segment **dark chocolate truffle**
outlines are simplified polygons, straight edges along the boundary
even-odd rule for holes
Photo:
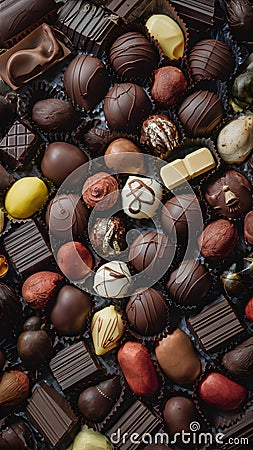
[[[207,186],[205,192],[205,197],[207,201],[214,209],[216,213],[233,219],[240,218],[250,210],[252,206],[252,194],[251,185],[247,178],[239,172],[232,170],[228,170],[222,175],[216,175],[212,177]]]
[[[244,238],[247,243],[252,246],[253,244],[253,211],[249,211],[245,217],[244,222]]]
[[[86,112],[91,111],[102,101],[106,94],[110,84],[109,78],[104,65],[100,59],[87,55],[80,55],[71,61],[64,74],[64,86],[68,95],[74,103],[76,103],[79,107],[84,109]]]
[[[56,330],[60,333],[69,336],[77,335],[82,331],[86,323],[87,316],[91,309],[92,305],[92,301],[90,296],[85,292],[81,290],[76,287],[70,285],[66,285],[62,287],[57,296],[56,301],[50,315],[50,319]]]
[[[155,102],[158,108],[162,109],[166,109],[174,105],[183,93],[187,88],[187,81],[182,71],[178,68],[174,66],[166,66],[158,69],[154,72],[154,77],[153,84],[151,90],[151,95]]]
[[[227,17],[230,29],[237,40],[241,41],[245,41],[252,42],[253,40],[253,5],[252,0],[227,0],[225,4],[226,8]]]
[[[0,95],[0,115],[1,119],[0,124],[0,132],[4,132],[4,131],[6,127],[14,118],[16,110],[17,98],[16,94],[15,94],[10,93],[5,96]]]
[[[145,231],[147,232],[140,233],[138,237],[135,239],[131,245],[129,255],[129,261],[137,272],[141,272],[145,270],[145,275],[155,275],[157,278],[160,273],[160,278],[165,272],[168,269],[169,263],[171,260],[171,255],[173,255],[173,247],[166,236],[163,234],[152,231]]]
[[[80,242],[72,241],[64,244],[60,247],[57,253],[57,263],[60,269],[64,274],[67,277],[72,281],[78,281],[84,279],[88,276],[90,272],[93,267],[93,257],[89,249]]]
[[[223,356],[222,361],[223,366],[227,369],[229,373],[239,380],[250,379],[253,374],[253,337],[251,337],[245,341],[241,344],[237,346],[232,350],[227,353]]]
[[[78,401],[78,407],[83,416],[89,420],[97,422],[101,422],[108,414],[119,397],[121,390],[121,386],[119,376],[111,379],[107,380],[101,382],[97,385],[86,388],[79,396]]]
[[[211,286],[211,279],[208,271],[205,266],[198,261],[192,260],[186,260],[181,263],[179,267],[170,274],[168,281],[166,285],[169,293],[174,300],[181,305],[186,306],[199,305],[204,298],[207,294]]]
[[[50,202],[47,208],[45,217],[47,225],[49,226],[49,232],[59,239],[66,239],[68,240],[75,239],[84,234],[88,226],[88,222],[89,212],[77,194],[62,194],[60,195],[56,195]]]
[[[90,241],[93,247],[97,253],[101,256],[105,258],[111,257],[113,258],[118,255],[127,248],[126,236],[127,232],[126,224],[121,218],[117,217],[112,217],[108,218],[97,218],[94,225],[89,232]]]
[[[144,145],[148,147],[154,155],[162,159],[166,159],[171,154],[175,147],[179,145],[179,135],[176,126],[169,118],[164,115],[159,114],[149,116],[143,123],[141,130],[141,135],[140,142]]]
[[[168,319],[168,309],[163,295],[158,291],[152,288],[145,289],[144,287],[134,292],[126,306],[126,312],[127,318],[134,330],[143,335],[154,335],[162,331],[166,327]]]
[[[80,117],[73,107],[71,103],[60,99],[54,98],[49,99],[41,100],[35,103],[32,109],[32,120],[39,126],[41,130],[47,133],[62,132],[71,131],[77,126],[80,121]]]
[[[54,142],[49,144],[44,153],[41,163],[41,168],[43,175],[51,181],[57,186],[60,186],[67,177],[76,169],[87,162],[88,158],[86,154],[77,147],[73,145],[66,142]],[[72,176],[70,183],[78,182],[79,180]],[[85,168],[82,174],[85,174]]]
[[[125,131],[135,131],[149,114],[152,106],[150,100],[142,87],[132,83],[123,83],[121,84],[116,84],[108,93],[105,98],[104,105],[104,112],[107,123],[110,128]]]
[[[17,318],[20,318],[21,310],[21,305],[13,290],[10,287],[3,283],[0,283],[0,336],[5,337],[9,335],[17,326]]]
[[[206,39],[197,43],[190,52],[189,57],[190,66],[194,80],[197,81],[204,79],[217,79],[226,80],[229,76],[233,69],[234,62],[231,50],[225,43],[212,39]]]
[[[96,211],[104,211],[113,207],[116,203],[118,199],[119,194],[118,187],[118,183],[114,177],[105,172],[97,172],[97,173],[89,177],[85,182],[82,189],[82,196],[84,201],[88,208],[96,208]]]
[[[114,170],[115,172],[133,174],[145,174],[146,170],[145,169],[144,157],[141,152],[141,151],[133,142],[128,139],[124,138],[119,138],[112,141],[107,148],[104,157],[105,163],[107,167]]]
[[[195,234],[201,225],[199,221],[201,214],[200,206],[199,202],[197,198],[194,194],[180,194],[174,197],[173,197],[166,202],[162,209],[162,225],[167,234],[170,236],[174,228],[175,228],[178,239],[183,240],[187,240],[188,235],[190,230],[191,235]]]
[[[210,223],[203,231],[198,240],[199,248],[202,255],[206,258],[213,261],[217,261],[221,260],[225,258],[232,252],[236,245],[238,240],[238,232],[236,227],[233,223],[228,220],[224,219],[220,219]]]
[[[18,339],[17,346],[17,350],[20,357],[25,367],[32,368],[38,368],[41,364],[46,363],[52,352],[53,348],[52,342],[50,338],[47,334],[45,330],[39,329],[41,330],[34,330],[25,331],[21,333]]]
[[[207,90],[198,90],[183,100],[178,112],[179,117],[186,131],[190,136],[197,137],[209,135],[222,119],[223,113],[222,103],[216,94]]]
[[[110,49],[110,61],[116,73],[125,80],[129,80],[136,78],[145,79],[151,74],[158,64],[158,54],[154,46],[149,42],[147,38],[140,33],[132,31],[124,34],[117,38]]]

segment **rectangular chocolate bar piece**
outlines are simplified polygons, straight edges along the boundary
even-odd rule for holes
[[[104,2],[103,1],[103,5],[126,21],[130,23],[143,16],[152,2],[152,0],[133,0],[129,1],[123,0],[108,0]]]
[[[233,309],[226,299],[210,304],[208,308],[203,310],[198,314],[186,320],[190,330],[197,338],[205,352],[214,352],[226,345],[245,331],[244,327],[242,326]]]
[[[105,433],[113,444],[117,444],[117,448],[124,450],[134,450],[140,447],[138,441],[142,442],[142,436],[146,433],[151,436],[157,433],[157,438],[159,440],[158,433],[162,433],[162,423],[155,411],[144,405],[141,401],[138,400],[133,404],[129,408],[118,420],[112,428],[111,428]],[[135,436],[134,440],[131,438]]]
[[[8,173],[2,165],[1,163],[0,166],[0,194],[4,193],[7,189],[9,189],[14,182],[15,181],[11,174]]]
[[[34,157],[42,142],[38,135],[29,130],[24,124],[16,120],[0,143],[0,156],[1,160],[7,164],[11,169],[18,169],[22,168]]]
[[[219,11],[219,1],[215,0],[183,0],[185,1],[177,0],[171,0],[171,4],[174,6],[178,13],[190,28],[200,31],[200,27],[204,32],[208,28],[212,27],[215,20],[218,24],[222,19],[221,14]]]
[[[106,46],[110,44],[110,40],[113,32],[119,21],[119,17],[111,12],[100,6],[84,0],[70,0],[60,9],[57,24],[58,28],[69,37],[75,47],[97,56],[101,56]]]
[[[19,226],[14,232],[4,238],[3,243],[5,249],[11,261],[17,270],[22,276],[28,273],[34,272],[45,266],[45,263],[52,259],[52,253],[49,247],[34,220],[30,220]]]
[[[239,450],[246,449],[253,450],[253,410],[251,409],[246,412],[237,423],[222,431],[224,435],[223,439],[222,439],[225,445],[222,446],[222,449],[231,450]]]
[[[50,362],[50,368],[52,372],[58,383],[63,391],[67,390],[75,385],[80,382],[84,382],[92,378],[100,372],[100,367],[97,361],[91,355],[89,351],[84,342],[78,342],[58,352],[55,357],[52,358]]]
[[[66,399],[52,387],[44,383],[44,384],[37,386],[34,390],[31,397],[28,401],[28,405],[26,409],[26,413],[30,421],[53,448],[57,448],[59,450],[65,450],[72,442],[80,427],[78,419],[75,415]]]

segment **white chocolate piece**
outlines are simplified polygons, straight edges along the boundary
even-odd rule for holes
[[[159,208],[163,193],[162,188],[158,182],[150,178],[130,176],[127,181],[121,193],[122,197],[122,206],[125,213],[129,216],[136,219],[144,219],[148,218],[153,217],[157,209]]]
[[[91,328],[93,342],[96,355],[100,356],[105,354],[114,348],[117,347],[119,339],[121,338],[124,332],[124,327],[121,313],[116,311],[114,306],[104,307],[103,309],[95,313],[92,319]]]
[[[249,114],[238,118],[233,120],[224,127],[220,132],[217,141],[217,148],[221,157],[226,163],[231,164],[239,164],[243,162],[249,155],[253,149],[253,115]]]
[[[109,298],[120,298],[124,297],[127,293],[132,283],[132,278],[126,263],[118,261],[111,261],[101,266],[97,271],[94,277],[94,283],[93,287],[96,293],[102,297]]]
[[[162,180],[165,186],[170,190],[178,186],[184,182],[190,179],[190,177],[186,169],[183,159],[178,159],[162,167],[160,173]]]
[[[178,59],[182,57],[184,53],[184,36],[182,31],[177,22],[170,17],[164,14],[155,14],[150,17],[146,22],[146,26],[150,35],[154,37],[158,42],[162,49],[164,53],[169,59],[173,60]]]

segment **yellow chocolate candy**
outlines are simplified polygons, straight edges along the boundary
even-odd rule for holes
[[[182,57],[184,53],[184,36],[182,31],[178,24],[171,18],[169,16],[161,14],[153,15],[146,21],[146,26],[151,36],[153,36],[158,42],[162,49],[164,53],[169,59],[173,60],[178,59]]]
[[[105,354],[114,348],[117,347],[119,339],[121,338],[124,332],[124,327],[122,319],[121,314],[115,310],[114,306],[104,307],[103,309],[95,313],[92,319],[91,329],[93,342],[96,354],[101,355]]]
[[[25,219],[30,217],[37,211],[42,207],[48,196],[48,191],[47,187],[44,182],[40,179],[36,177],[24,177],[15,182],[12,186],[7,193],[5,200],[5,207],[8,214],[12,217],[18,219]]]

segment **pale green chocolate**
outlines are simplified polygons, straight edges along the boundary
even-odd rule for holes
[[[78,433],[70,447],[66,450],[113,450],[113,446],[105,436],[100,433],[88,428],[87,426],[84,426],[82,430]]]
[[[18,219],[25,219],[30,217],[36,212],[41,209],[46,200],[48,196],[48,190],[46,184],[42,180],[37,177],[24,177],[15,182],[9,190],[5,198],[5,208],[8,214],[12,217]]]

